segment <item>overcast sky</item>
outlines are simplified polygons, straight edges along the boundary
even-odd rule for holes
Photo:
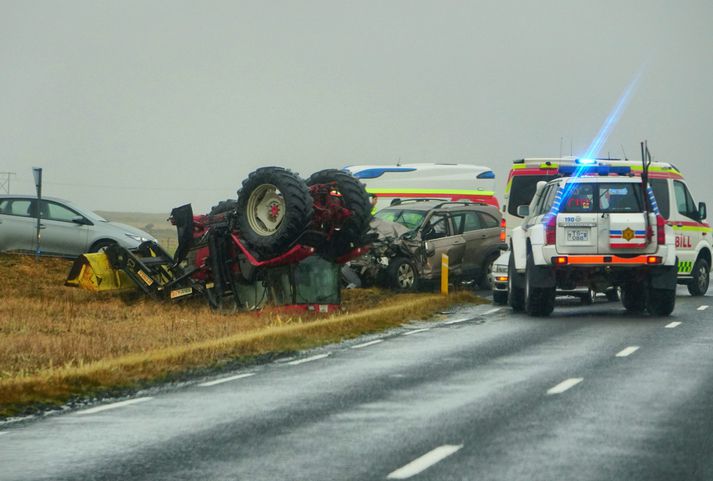
[[[713,1],[696,1],[382,1],[49,1],[0,1],[0,171],[13,171],[12,193],[33,193],[31,167],[44,167],[45,194],[71,199],[91,209],[160,212],[190,201],[199,212],[234,194],[243,178],[259,165],[285,165],[305,176],[322,168],[364,163],[423,162],[460,162],[491,166],[497,172],[499,197],[512,159],[558,155],[564,138],[564,154],[583,154],[630,81],[641,71],[640,80],[601,153],[639,158],[639,141],[647,138],[655,160],[671,161],[684,171],[696,199],[711,202],[713,130]]]

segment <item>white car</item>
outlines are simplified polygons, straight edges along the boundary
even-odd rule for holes
[[[40,254],[67,257],[76,257],[86,252],[96,252],[110,244],[119,244],[129,249],[138,247],[142,242],[155,239],[149,234],[132,226],[108,221],[95,213],[64,200],[49,197],[42,199],[39,210],[40,218]],[[37,252],[37,199],[31,196],[3,195],[0,199],[0,251],[33,252]]]
[[[531,315],[549,315],[554,307],[554,298],[558,289],[567,290],[583,287],[599,293],[615,287],[621,289],[623,306],[629,311],[640,312],[646,309],[653,315],[669,315],[675,307],[675,292],[677,281],[677,259],[673,230],[658,210],[651,186],[643,193],[641,177],[634,177],[628,167],[601,166],[602,175],[598,175],[597,165],[588,168],[588,175],[565,177],[538,184],[531,204],[518,206],[517,213],[524,217],[522,225],[512,230],[508,274],[509,303],[515,311],[524,310]]]

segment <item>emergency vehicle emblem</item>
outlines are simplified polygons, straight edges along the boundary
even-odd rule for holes
[[[630,241],[635,237],[635,233],[632,229],[627,227],[627,228],[623,230],[622,235],[623,239],[627,240],[625,241]]]

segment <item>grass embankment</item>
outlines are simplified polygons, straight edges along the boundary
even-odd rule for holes
[[[151,382],[174,378],[195,369],[215,368],[238,361],[247,362],[259,356],[296,351],[385,329],[412,319],[424,319],[453,303],[478,302],[476,297],[466,291],[447,297],[425,293],[396,296],[388,291],[373,289],[344,291],[343,313],[328,317],[301,318],[269,313],[246,313],[223,315],[212,311],[199,300],[178,304],[156,302],[134,293],[120,295],[107,293],[98,294],[62,286],[71,262],[59,259],[41,259],[38,264],[29,256],[0,255],[0,417],[28,412],[39,406],[58,405],[74,398],[141,386]]]

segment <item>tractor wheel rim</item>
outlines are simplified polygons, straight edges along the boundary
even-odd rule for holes
[[[413,270],[409,264],[403,264],[398,268],[397,275],[397,279],[400,287],[406,288],[412,286],[414,282],[414,274]]]
[[[271,184],[262,184],[253,190],[247,202],[247,216],[248,224],[255,233],[262,236],[270,236],[279,230],[285,215],[286,204],[277,187]]]

